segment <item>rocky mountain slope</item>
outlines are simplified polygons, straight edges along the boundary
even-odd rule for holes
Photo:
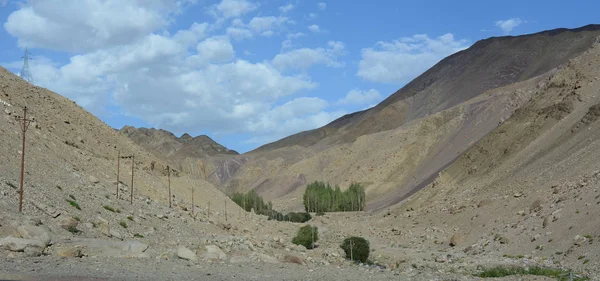
[[[299,208],[296,198],[302,194],[302,188],[308,181],[325,180],[343,187],[354,181],[366,184],[370,211],[377,211],[395,204],[430,183],[442,169],[449,165],[465,151],[507,119],[539,90],[540,84],[570,60],[582,54],[592,46],[600,32],[600,25],[590,25],[577,29],[561,29],[542,32],[530,35],[492,38],[480,41],[469,48],[446,58],[378,105],[371,109],[345,116],[319,129],[298,134],[264,146],[244,155],[246,163],[220,187],[225,190],[243,190],[254,189],[271,199],[279,198],[282,206]]]
[[[209,168],[222,164],[221,160],[232,158],[228,156],[239,155],[236,151],[230,150],[214,141],[208,136],[204,135],[193,137],[186,133],[179,138],[170,132],[163,130],[159,130],[152,128],[135,128],[130,126],[126,126],[118,131],[129,138],[142,147],[151,152],[157,157],[166,162],[171,164],[174,169],[196,177],[201,177],[200,168],[201,163]]]

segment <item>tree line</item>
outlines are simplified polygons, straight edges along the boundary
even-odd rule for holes
[[[303,201],[306,212],[334,212],[357,211],[364,211],[365,207],[365,194],[364,187],[357,183],[352,183],[348,189],[342,192],[339,186],[332,187],[329,183],[316,181],[308,185],[303,197]]]
[[[274,210],[271,202],[265,202],[264,199],[253,190],[252,190],[247,193],[235,193],[230,197],[235,203],[243,209],[248,212],[254,211],[256,214],[263,215],[267,216],[269,220],[296,222],[302,223],[307,221],[312,218],[310,214],[306,213],[298,213],[292,212],[285,214]]]

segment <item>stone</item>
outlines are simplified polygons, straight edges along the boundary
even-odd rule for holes
[[[55,209],[40,202],[34,201],[30,201],[34,206],[53,218],[57,218],[61,213],[59,212]]]
[[[266,263],[270,263],[274,264],[279,263],[279,259],[278,261],[277,258],[264,254],[260,253],[258,253],[258,257],[262,262]]]
[[[478,255],[484,252],[484,248],[479,244],[474,244],[467,247],[463,250],[463,252],[469,255]]]
[[[585,237],[580,235],[576,235],[574,238],[574,244],[578,246],[580,246],[584,245],[587,241],[588,239]]]
[[[79,222],[76,220],[72,218],[64,218],[59,221],[59,224],[63,229],[68,230],[77,227]]]
[[[93,176],[89,176],[89,178],[88,178],[91,183],[93,184],[97,184],[101,181],[99,179]]]
[[[227,258],[226,254],[217,246],[213,245],[207,245],[203,248],[205,248],[205,252],[201,255],[203,259],[216,260],[226,260]]]
[[[43,248],[37,247],[26,247],[23,252],[24,252],[27,257],[37,257],[41,256],[43,252]]]
[[[56,255],[60,257],[65,257],[69,258],[74,257],[79,258],[83,256],[81,249],[75,248],[62,248],[61,250],[60,248],[56,254]]]
[[[28,239],[12,237],[6,237],[0,240],[0,247],[10,251],[19,252],[23,252],[26,248],[31,247],[35,247],[43,249],[47,246],[43,242],[35,239]]]
[[[144,252],[148,249],[148,245],[135,240],[127,241],[120,241],[100,239],[84,238],[73,238],[69,240],[62,241],[60,247],[67,249],[84,249],[87,256],[106,257],[133,258],[146,258],[150,256]]]
[[[50,244],[51,240],[51,236],[48,230],[42,227],[31,225],[24,225],[18,227],[17,230],[18,233],[21,238],[37,240],[41,241],[44,245],[44,246],[48,246]]]
[[[110,238],[111,237],[113,237],[119,239],[123,239],[123,238],[120,232],[114,229],[109,229]]]
[[[300,257],[288,254],[284,256],[284,261],[288,263],[292,263],[296,264],[303,265],[305,264],[304,260]]]
[[[112,235],[110,233],[110,229],[108,225],[106,224],[101,224],[100,223],[99,228],[102,234],[104,234],[106,236],[111,237]]]
[[[520,192],[518,192],[513,195],[515,198],[518,198],[522,196],[524,194]]]
[[[179,246],[177,250],[177,257],[179,257],[181,259],[192,261],[197,261],[198,259],[195,253],[189,249],[183,246]]]
[[[95,226],[91,223],[87,222],[88,223],[84,223],[84,226],[88,229],[93,229],[94,227]]]
[[[456,233],[451,237],[450,242],[450,246],[454,247],[463,242],[461,241],[463,240],[461,235],[457,233]]]

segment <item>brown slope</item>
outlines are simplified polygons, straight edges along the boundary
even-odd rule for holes
[[[558,29],[536,33],[531,35],[494,37],[479,41],[469,48],[447,57],[373,108],[344,116],[319,129],[302,132],[260,147],[255,151],[263,151],[296,145],[307,147],[328,138],[327,143],[352,142],[359,136],[396,128],[407,122],[454,106],[470,99],[488,90],[532,78],[546,72],[580,54],[589,47],[600,33],[600,25],[589,25],[576,29]]]
[[[432,181],[438,172],[454,161],[463,152],[505,120],[537,91],[541,81],[551,74],[554,68],[589,49],[600,33],[599,26],[595,25],[573,30],[557,30],[523,36],[494,38],[479,42],[472,47],[449,57],[438,64],[379,105],[372,109],[343,117],[320,129],[301,133],[262,147],[245,155],[249,160],[231,180],[221,188],[245,190],[255,188],[270,199],[281,198],[289,206],[300,196],[303,188],[297,183],[323,179],[345,187],[351,180],[366,184],[370,209],[375,211],[396,204]]]

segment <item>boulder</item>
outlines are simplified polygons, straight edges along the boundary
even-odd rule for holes
[[[75,248],[62,248],[57,251],[56,255],[60,257],[68,257],[66,258],[72,257],[76,257],[78,258],[83,256],[81,249]]]
[[[44,247],[49,245],[51,241],[51,236],[48,230],[42,227],[31,225],[22,225],[17,228],[18,235],[22,238],[29,239],[38,240],[44,244]]]
[[[288,263],[292,263],[296,264],[303,265],[305,264],[304,260],[300,257],[288,254],[284,256],[284,261]]]
[[[454,247],[461,243],[462,243],[463,240],[461,235],[457,233],[456,233],[451,237],[450,242],[450,246]]]
[[[64,218],[59,221],[59,225],[62,226],[60,227],[66,230],[72,229],[77,227],[79,222],[76,220],[72,218]]]
[[[227,258],[226,254],[217,246],[213,245],[206,245],[205,247],[205,251],[202,255],[202,258],[212,260],[226,260]]]
[[[12,237],[6,237],[0,240],[0,247],[10,251],[19,252],[23,252],[27,248],[31,247],[35,247],[39,248],[43,250],[47,246],[44,242],[34,239],[28,239]]]
[[[243,256],[234,256],[230,258],[230,263],[248,263],[252,261],[248,258]]]
[[[97,178],[93,176],[89,176],[89,180],[92,184],[96,184],[100,182],[101,181]]]
[[[177,256],[181,259],[193,261],[195,261],[198,259],[195,253],[186,247],[180,246],[177,250]]]

